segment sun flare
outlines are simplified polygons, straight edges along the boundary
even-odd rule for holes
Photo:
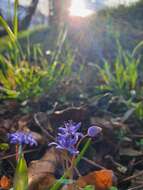
[[[72,0],[71,6],[69,12],[70,10],[70,15],[73,16],[85,17],[91,15],[93,11],[90,10],[86,8],[86,5],[84,1],[82,0]]]

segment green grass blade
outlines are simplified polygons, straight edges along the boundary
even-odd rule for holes
[[[18,0],[15,0],[14,5],[14,13],[13,26],[13,31],[16,38],[17,38],[18,32],[18,16],[17,12],[18,8]]]
[[[139,50],[141,50],[139,49],[143,47],[143,41],[142,41],[138,43],[134,49],[133,48],[132,56],[135,56],[138,51]]]
[[[12,42],[15,42],[16,39],[14,34],[5,20],[0,16],[0,26],[1,24],[6,31],[9,37]]]
[[[14,190],[28,190],[28,174],[27,165],[23,155],[22,150],[20,150],[19,160],[18,161],[15,175],[14,180]]]

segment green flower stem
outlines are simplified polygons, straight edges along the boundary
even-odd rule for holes
[[[86,152],[91,143],[91,138],[89,138],[85,144],[79,155],[78,155],[76,159],[74,159],[73,163],[69,170],[68,169],[58,181],[57,179],[57,181],[52,187],[50,190],[57,190],[61,187],[62,183],[63,180],[69,176],[71,169],[71,167],[76,166],[79,162]]]
[[[83,148],[78,156],[75,160],[75,165],[77,165],[86,152],[91,143],[91,138],[89,138],[85,144]]]

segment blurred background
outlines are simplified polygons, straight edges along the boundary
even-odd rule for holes
[[[85,83],[85,88],[94,84],[95,77],[96,72],[94,68],[97,66],[102,66],[106,59],[112,65],[117,57],[120,48],[123,48],[126,52],[131,53],[138,44],[142,44],[143,32],[143,0],[57,0],[19,0],[17,10],[18,22],[16,22],[18,26],[18,40],[22,49],[26,55],[24,57],[27,61],[27,53],[28,55],[28,61],[36,62],[31,49],[32,48],[38,47],[38,51],[41,52],[48,62],[53,63],[57,58],[59,62],[69,62],[66,56],[67,52],[71,51],[74,58],[74,65],[72,68],[76,74],[83,66],[88,68],[83,70],[80,76]],[[14,0],[0,0],[0,14],[12,30],[15,28],[13,20],[15,13],[14,4]],[[6,43],[8,42],[7,35],[8,32],[1,24],[0,29],[0,51],[5,56],[11,56],[7,50],[9,50]],[[136,56],[141,54],[142,50],[139,47]],[[21,50],[18,48],[19,55],[21,56]],[[64,53],[58,58],[61,51]],[[40,63],[44,62],[40,59]],[[139,68],[142,68],[141,64]],[[90,84],[92,80],[93,84]],[[23,57],[19,59],[23,59]]]

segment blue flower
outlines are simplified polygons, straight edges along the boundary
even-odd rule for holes
[[[73,155],[75,155],[79,153],[79,152],[76,147],[76,145],[80,137],[83,137],[83,134],[76,131],[80,130],[79,129],[81,125],[81,123],[76,124],[71,121],[72,122],[66,123],[65,122],[64,127],[60,127],[59,130],[58,136],[56,140],[56,142],[53,142],[48,145],[56,145],[56,148],[59,149],[66,150],[72,154]]]
[[[31,133],[21,132],[14,132],[16,133],[11,133],[10,135],[10,133],[7,135],[9,140],[10,140],[10,143],[13,144],[17,144],[21,145],[25,144],[29,145],[28,144],[31,146],[35,146],[33,145],[37,146],[37,142],[33,137]]]
[[[62,134],[69,133],[73,135],[80,129],[81,125],[81,123],[76,124],[71,121],[69,122],[64,124],[64,127],[59,127],[59,130]]]
[[[77,140],[76,136],[72,136],[67,134],[68,135],[58,135],[57,140],[58,141],[48,144],[51,145],[56,145],[56,147],[57,149],[66,150],[72,154],[75,155],[79,153],[77,149],[76,150],[75,146],[77,142]]]
[[[92,126],[88,128],[87,135],[90,137],[95,137],[100,133],[101,133],[102,130],[103,129],[97,126]]]

